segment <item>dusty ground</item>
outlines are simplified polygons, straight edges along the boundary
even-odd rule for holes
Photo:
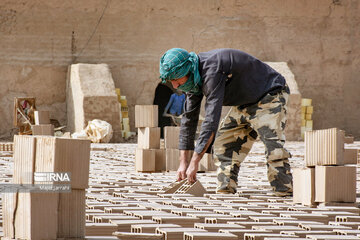
[[[296,224],[288,222],[284,222],[284,227],[278,227],[279,221],[284,220],[284,214],[293,214],[295,210],[299,213],[320,213],[327,216],[321,223],[324,230],[330,223],[332,226],[328,234],[335,235],[341,226],[335,226],[336,216],[349,215],[359,216],[359,209],[354,207],[342,208],[336,208],[321,206],[309,208],[298,205],[293,205],[291,197],[285,198],[274,197],[270,190],[270,186],[267,181],[264,148],[262,143],[256,141],[251,152],[240,168],[238,194],[222,196],[214,194],[216,186],[216,172],[199,173],[198,178],[209,192],[202,198],[187,196],[161,195],[161,190],[175,180],[175,172],[151,173],[134,173],[134,154],[137,144],[93,144],[91,154],[90,187],[87,193],[87,207],[86,214],[88,235],[96,234],[109,235],[112,230],[105,231],[104,226],[115,226],[115,230],[126,232],[131,232],[130,220],[138,220],[142,218],[148,220],[156,220],[155,216],[163,223],[175,223],[185,227],[194,227],[194,223],[186,219],[182,220],[178,219],[172,220],[169,216],[186,216],[197,217],[195,228],[203,228],[207,231],[211,231],[229,227],[218,225],[201,224],[212,218],[218,222],[237,221],[238,226],[242,223],[249,228],[259,225],[256,221],[262,222],[263,228],[270,224],[274,228],[269,236],[284,231],[302,231],[301,233],[295,232],[297,236],[305,237],[304,229],[296,228],[298,223],[312,220],[299,216],[295,217]],[[288,142],[286,146],[293,156],[290,161],[292,167],[304,166],[304,142]],[[11,180],[13,162],[10,153],[0,152],[1,178],[3,182]],[[347,234],[355,237],[360,232],[356,231],[360,222],[357,218],[357,226],[339,223],[349,227]],[[360,203],[360,183],[358,170],[357,192],[358,198],[356,202]],[[353,144],[347,144],[347,147],[355,147],[360,148],[360,141]],[[130,219],[124,220],[126,215],[132,215]],[[320,222],[319,218],[314,217],[313,221]],[[242,239],[242,233],[235,233]],[[334,239],[346,239],[340,236]]]

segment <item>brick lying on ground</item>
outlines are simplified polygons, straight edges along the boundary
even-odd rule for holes
[[[132,239],[139,240],[163,240],[163,236],[161,234],[143,233],[136,233],[120,232],[116,231],[118,232],[114,232],[113,235],[118,237],[118,239],[127,240],[134,240]]]
[[[181,228],[181,226],[176,224],[140,224],[136,225],[132,225],[131,228],[131,232],[136,233],[155,233],[157,228]]]
[[[236,240],[238,239],[236,235],[228,233],[224,233],[206,232],[184,232],[184,240],[209,240],[214,239],[219,240],[217,239],[228,240]]]

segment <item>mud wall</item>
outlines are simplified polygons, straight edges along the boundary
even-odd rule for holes
[[[62,125],[66,125],[66,82],[67,66],[72,63],[109,63],[115,84],[128,99],[133,127],[133,108],[135,104],[151,104],[158,81],[158,62],[160,57],[168,48],[180,47],[197,52],[225,47],[241,49],[265,61],[275,61],[287,62],[294,74],[303,97],[313,98],[314,109],[314,128],[339,127],[360,138],[359,118],[360,66],[360,2],[356,0],[272,0],[222,0],[92,0],[60,1],[52,0],[1,0],[0,5],[0,112],[1,121],[0,137],[8,136],[12,127],[13,96],[36,96],[39,110],[51,110],[51,117],[59,120]]]

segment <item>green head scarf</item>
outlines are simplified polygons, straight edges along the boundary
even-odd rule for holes
[[[201,90],[202,82],[198,68],[199,64],[199,60],[197,55],[193,52],[190,53],[183,49],[179,48],[172,48],[165,53],[161,58],[160,63],[160,69],[159,69],[161,81],[164,83],[169,80],[173,80],[181,78],[189,74],[188,80],[182,85],[178,87],[181,91],[197,94],[201,94]]]

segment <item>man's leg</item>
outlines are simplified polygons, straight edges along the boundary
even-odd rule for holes
[[[289,158],[291,157],[290,153],[284,148],[285,140],[284,130],[286,123],[286,105],[288,97],[288,90],[285,90],[280,93],[273,95],[268,94],[256,104],[246,109],[250,117],[251,126],[256,130],[261,140],[265,144],[268,173],[268,180],[274,191],[277,196],[286,196],[292,194],[292,175],[290,171]]]
[[[251,128],[249,124],[236,107],[232,107],[228,114],[221,123],[214,144],[214,156],[215,164],[218,168],[217,170],[218,182],[217,193],[236,193],[239,168],[241,163],[245,158],[250,150],[258,134]]]

